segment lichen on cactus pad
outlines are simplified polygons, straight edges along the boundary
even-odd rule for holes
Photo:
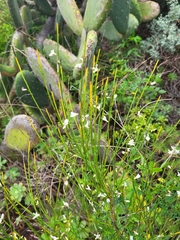
[[[40,128],[38,123],[32,118],[26,115],[22,114],[19,115],[15,116],[14,116],[7,125],[5,129],[4,143],[10,148],[16,150],[23,151],[27,151],[29,148],[30,146],[30,149],[35,146],[38,142],[39,141],[38,134]]]

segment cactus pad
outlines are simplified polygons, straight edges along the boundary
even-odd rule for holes
[[[142,20],[142,17],[138,1],[136,0],[131,0],[130,11],[130,13],[134,15],[137,19],[139,22],[140,24]]]
[[[20,32],[16,30],[13,35],[11,43],[10,53],[9,62],[10,66],[15,68],[19,70],[18,63],[17,65],[16,59],[16,57],[20,65],[22,65],[22,56],[21,51],[23,50],[23,46],[24,42],[23,43],[24,38],[23,34]]]
[[[111,41],[117,42],[121,40],[123,37],[115,28],[112,22],[112,20],[108,19],[103,23],[103,24],[99,30],[99,31],[102,35],[102,36]]]
[[[23,103],[32,106],[37,107],[37,104],[40,108],[47,107],[50,103],[46,89],[44,87],[40,81],[35,77],[33,73],[28,71],[29,70],[23,70],[16,75],[15,82],[15,90],[18,97]]]
[[[95,30],[95,31],[99,29],[105,20],[109,12],[112,2],[111,0],[103,0],[99,1],[95,0],[88,0],[87,3],[85,11],[83,23],[84,23],[84,29],[85,27],[86,31]]]
[[[126,37],[130,36],[132,33],[132,32],[136,30],[139,25],[139,22],[135,16],[131,14],[129,14],[128,28],[126,33]]]
[[[130,0],[120,0],[122,1],[117,0],[113,0],[112,7],[110,12],[110,16],[113,23],[117,31],[123,35],[127,35],[126,34],[128,28],[128,25],[130,9]]]
[[[34,0],[37,6],[39,11],[46,15],[50,16],[54,16],[55,14],[54,8],[53,10],[52,8],[47,0]]]
[[[75,0],[57,0],[57,3],[62,15],[64,19],[67,24],[76,35],[80,36],[82,31],[83,26],[83,22],[81,14],[79,8],[78,8],[76,3]]]
[[[37,134],[39,130],[39,124],[33,119],[23,114],[19,115],[18,115],[12,118],[6,127],[5,131],[5,135],[4,140],[5,144],[10,148],[15,150],[26,151],[28,150],[30,143],[30,148],[31,148],[37,144],[39,140]]]
[[[58,100],[60,100],[62,98],[70,98],[70,95],[68,90],[62,81],[60,81],[58,76],[45,57],[44,57],[37,51],[30,47],[26,48],[27,59],[29,64],[32,69],[34,74],[45,87],[54,93],[54,97]]]
[[[25,5],[23,5],[20,9],[20,13],[22,20],[24,26],[27,32],[30,33],[32,29],[32,22],[33,24],[31,14],[29,7]]]
[[[160,11],[160,7],[158,3],[151,1],[147,1],[145,2],[141,2],[137,3],[139,4],[139,6],[142,16],[142,21],[145,22],[151,21],[151,20],[159,15]]]
[[[84,29],[83,30],[81,38],[81,45],[79,50],[78,59],[73,71],[73,74],[74,78],[79,79],[80,79],[82,75],[82,71],[85,71],[86,67],[90,69],[92,62],[92,61],[97,43],[97,32],[93,30],[88,32],[87,36],[86,38],[86,33]]]
[[[13,76],[17,73],[17,69],[13,67],[1,64],[0,65],[0,72],[2,76]]]
[[[23,25],[22,20],[20,15],[19,6],[17,2],[17,0],[7,0],[6,3],[7,1],[7,5],[9,9],[9,11],[13,20],[14,24],[17,29],[20,29]]]
[[[64,70],[73,71],[73,69],[77,60],[77,57],[62,46],[56,42],[52,40],[48,39],[47,39],[43,42],[44,50],[47,56],[49,56],[51,61],[55,64],[60,60],[60,64],[61,64]],[[54,54],[51,54],[52,51],[54,51]]]

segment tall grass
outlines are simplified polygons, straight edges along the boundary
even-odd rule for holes
[[[5,209],[2,215],[0,235],[6,239],[20,239],[26,234],[33,235],[40,239],[48,240],[53,239],[163,239],[174,239],[180,235],[179,228],[180,223],[179,206],[180,194],[179,171],[179,141],[171,136],[176,133],[176,126],[170,127],[168,131],[162,128],[160,123],[153,116],[161,101],[158,99],[144,106],[141,105],[147,84],[145,86],[137,102],[135,93],[128,112],[125,116],[121,116],[118,109],[117,96],[118,77],[114,71],[111,92],[108,87],[109,83],[108,77],[99,82],[99,76],[101,69],[92,74],[92,78],[88,79],[88,71],[82,81],[78,90],[80,102],[75,105],[62,99],[58,105],[54,105],[55,116],[57,120],[52,120],[45,130],[41,131],[39,144],[33,152],[28,152],[27,160],[23,163],[18,165],[22,175],[20,179],[25,189],[24,193],[21,189],[16,189],[17,196],[22,193],[21,202],[12,194],[14,190],[9,188],[5,178],[1,176],[1,189],[4,193],[1,209]],[[96,67],[97,61],[93,61]],[[153,73],[149,77],[150,82]]]

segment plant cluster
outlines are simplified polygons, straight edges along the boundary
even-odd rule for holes
[[[3,111],[13,116],[5,128],[3,141],[0,147],[1,156],[0,163],[0,190],[2,194],[0,202],[0,237],[7,239],[41,239],[45,240],[72,239],[169,239],[179,237],[179,224],[180,174],[179,161],[180,151],[177,126],[168,126],[166,116],[170,106],[164,103],[163,96],[164,92],[161,72],[156,71],[158,61],[151,73],[130,68],[129,58],[136,61],[140,59],[139,45],[142,39],[134,35],[134,28],[148,16],[153,19],[152,9],[158,9],[157,4],[146,2],[128,1],[102,1],[99,5],[96,0],[80,1],[67,0],[53,1],[38,0],[30,1],[11,1],[7,0],[10,12],[16,28],[11,44],[9,58],[5,64],[0,65],[2,77],[3,101],[9,107]],[[100,53],[95,57],[99,31],[108,38],[103,28],[111,29],[116,29],[110,36],[126,37],[131,33],[130,38],[125,38],[113,49],[113,53],[107,53],[108,63],[104,69]],[[75,39],[80,37],[80,46],[69,46],[68,31],[72,31]],[[60,39],[60,30],[65,35],[66,47]],[[38,28],[42,28],[34,41],[33,37]],[[77,97],[72,96],[70,89],[75,89]],[[122,14],[116,18],[118,10],[122,10]],[[20,108],[11,104],[17,101]],[[42,14],[47,21],[42,23]],[[176,75],[169,75],[169,78],[174,79]],[[41,22],[37,28],[37,20]]]

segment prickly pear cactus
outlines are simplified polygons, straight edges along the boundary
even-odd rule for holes
[[[22,54],[24,42],[24,38],[23,33],[20,32],[16,30],[13,35],[11,43],[11,46],[9,60],[9,65],[14,68],[18,70],[19,70],[19,65],[21,66],[23,62],[22,59],[23,59]],[[18,64],[17,62],[18,60]]]
[[[9,9],[9,11],[11,15],[13,21],[16,28],[18,29],[22,28],[23,25],[22,20],[20,15],[19,6],[17,2],[17,0],[6,0],[7,5]]]
[[[74,54],[70,52],[62,46],[56,42],[50,39],[46,39],[43,43],[45,53],[47,57],[49,57],[52,62],[57,65],[57,64],[59,60],[60,64],[64,70],[71,71],[73,71],[73,69],[76,63],[77,59],[77,58]]]
[[[41,108],[46,107],[50,104],[50,103],[46,89],[44,87],[41,82],[37,79],[33,73],[27,70],[23,70],[16,75],[15,82],[15,88],[16,94],[22,103],[27,104],[27,105]]]
[[[137,19],[139,22],[140,24],[142,21],[142,16],[138,1],[139,0],[131,0],[130,11],[130,13],[134,15]]]
[[[99,30],[99,32],[100,32],[102,36],[111,41],[117,42],[121,40],[123,37],[123,35],[118,32],[114,26],[112,21],[111,19],[107,19],[103,24]]]
[[[28,6],[24,5],[20,8],[20,13],[24,27],[28,33],[31,33],[32,29],[33,23],[31,15],[30,8]]]
[[[30,147],[30,149],[35,146],[38,142],[39,140],[38,133],[40,128],[38,123],[32,118],[26,115],[22,114],[20,115],[18,115],[12,118],[8,124],[5,129],[4,142],[9,148],[16,150],[23,151],[27,151]]]
[[[68,100],[69,97],[70,99],[70,95],[68,90],[64,84],[59,78],[57,74],[53,68],[51,66],[45,57],[44,57],[37,51],[30,47],[29,46],[26,50],[27,58],[29,64],[34,74],[44,86],[48,89],[53,92],[55,99],[59,100],[63,98]]]
[[[126,37],[130,36],[132,33],[134,31],[138,28],[139,24],[138,20],[137,19],[134,15],[130,14],[129,13],[128,28],[126,33]]]
[[[53,8],[52,8],[47,0],[34,0],[37,6],[37,7],[39,10],[40,11],[44,14],[50,16],[54,16],[55,14],[55,12]]]
[[[94,56],[95,51],[97,43],[97,32],[93,30],[88,32],[87,37],[86,36],[86,32],[83,28],[83,30],[81,38],[81,45],[79,50],[78,57],[76,64],[74,68],[73,73],[74,78],[79,79],[83,76],[81,75],[84,74],[86,68],[89,68],[87,69],[91,70],[93,56]]]
[[[142,21],[145,22],[151,21],[153,18],[157,17],[160,13],[160,9],[159,4],[153,1],[147,1],[143,2],[138,2],[142,17]]]
[[[6,65],[0,64],[0,71],[2,76],[9,76],[7,77],[13,76],[17,73],[17,69],[13,67]]]
[[[117,0],[113,0],[112,7],[110,13],[110,17],[117,31],[123,35],[127,35],[126,34],[128,28],[128,24],[130,11],[130,0],[120,0],[122,1]]]
[[[88,31],[94,30],[97,31],[101,26],[107,17],[111,7],[112,1],[110,0],[103,0],[99,1],[95,0],[88,0],[87,3],[85,11],[84,16],[83,22],[85,30]]]
[[[71,29],[76,35],[80,36],[82,32],[83,26],[83,19],[79,9],[75,1],[76,0],[57,0],[57,3],[63,17],[66,22]]]

